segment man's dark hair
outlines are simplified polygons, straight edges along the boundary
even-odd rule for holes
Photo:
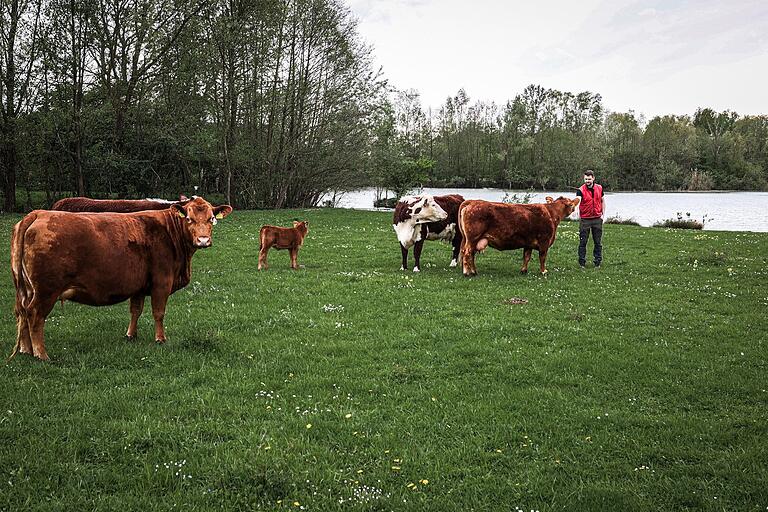
[[[584,173],[585,176],[590,176],[594,177],[594,172],[591,170],[586,170]]]

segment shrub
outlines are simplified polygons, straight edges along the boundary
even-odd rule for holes
[[[684,217],[682,212],[677,212],[677,219],[667,219],[653,224],[653,227],[658,227],[682,229],[696,229],[700,230],[704,228],[705,223],[712,219],[708,219],[706,214],[703,216],[701,222],[691,218],[691,213],[687,211]]]
[[[503,204],[504,203],[527,204],[531,203],[534,195],[531,191],[527,191],[522,193],[512,193],[506,192],[502,200]]]
[[[633,218],[622,219],[618,216],[614,216],[606,219],[605,224],[613,224],[630,225],[637,226],[641,225]]]
[[[693,170],[688,180],[687,187],[688,191],[702,191],[711,190],[714,185],[714,180],[709,174],[703,171]]]
[[[374,201],[374,208],[395,208],[398,200],[396,196],[391,198],[385,198],[379,199]]]

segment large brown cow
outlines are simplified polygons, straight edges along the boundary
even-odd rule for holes
[[[258,270],[268,269],[267,254],[270,248],[280,249],[288,249],[290,254],[291,268],[295,270],[298,269],[297,255],[299,250],[303,244],[303,240],[308,232],[308,221],[293,221],[293,228],[289,228],[267,225],[262,226],[260,233],[260,250],[258,260]]]
[[[60,200],[53,204],[51,210],[58,211],[81,212],[106,212],[125,213],[150,210],[161,210],[169,208],[175,202],[159,199],[143,199],[139,200],[123,199],[94,199],[86,197],[68,197]],[[185,196],[181,195],[178,203],[185,204],[190,200]]]
[[[432,196],[428,195],[411,197],[404,197],[397,203],[393,218],[393,228],[397,235],[401,248],[402,261],[401,270],[407,270],[407,259],[409,247],[414,246],[414,272],[420,272],[420,256],[425,240],[445,240],[452,244],[453,249],[450,267],[456,267],[462,238],[457,226],[459,207],[464,200],[461,195],[453,194],[442,196]]]
[[[489,246],[501,250],[510,250],[523,248],[523,264],[520,272],[526,273],[533,249],[538,249],[541,273],[546,274],[545,264],[548,250],[555,241],[557,229],[561,220],[571,214],[579,202],[579,198],[571,199],[561,197],[554,201],[548,197],[546,204],[513,204],[490,202],[482,200],[469,200],[462,203],[459,213],[459,225],[464,238],[462,250],[463,275],[468,276],[476,275],[475,254]]]
[[[111,305],[130,299],[131,320],[126,335],[129,339],[136,338],[137,321],[142,311],[146,295],[150,296],[155,326],[155,339],[159,344],[166,341],[163,324],[166,305],[169,295],[188,284],[191,277],[191,259],[196,250],[211,246],[212,228],[218,218],[225,218],[233,210],[229,205],[215,206],[198,197],[184,205],[176,204],[166,210],[129,213],[77,213],[38,210],[30,213],[14,227],[11,249],[11,264],[16,293],[17,340],[14,352],[30,353],[43,360],[48,360],[44,339],[45,319],[59,299],[95,306]]]

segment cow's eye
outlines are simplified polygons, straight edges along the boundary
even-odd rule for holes
[[[414,214],[419,214],[422,209],[423,208],[419,207],[414,210]]]
[[[213,217],[210,217],[209,222],[210,223],[213,225],[216,225],[217,223],[217,218],[216,220],[215,216],[211,216]]]

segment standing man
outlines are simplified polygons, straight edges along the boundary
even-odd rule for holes
[[[590,232],[591,232],[594,246],[593,259],[595,268],[599,268],[602,261],[602,246],[601,242],[602,236],[603,217],[605,210],[605,202],[603,192],[603,187],[595,182],[594,171],[586,170],[583,177],[584,183],[577,191],[577,196],[581,198],[579,205],[579,218],[580,216],[578,258],[580,267],[584,270],[586,263],[586,250]]]

